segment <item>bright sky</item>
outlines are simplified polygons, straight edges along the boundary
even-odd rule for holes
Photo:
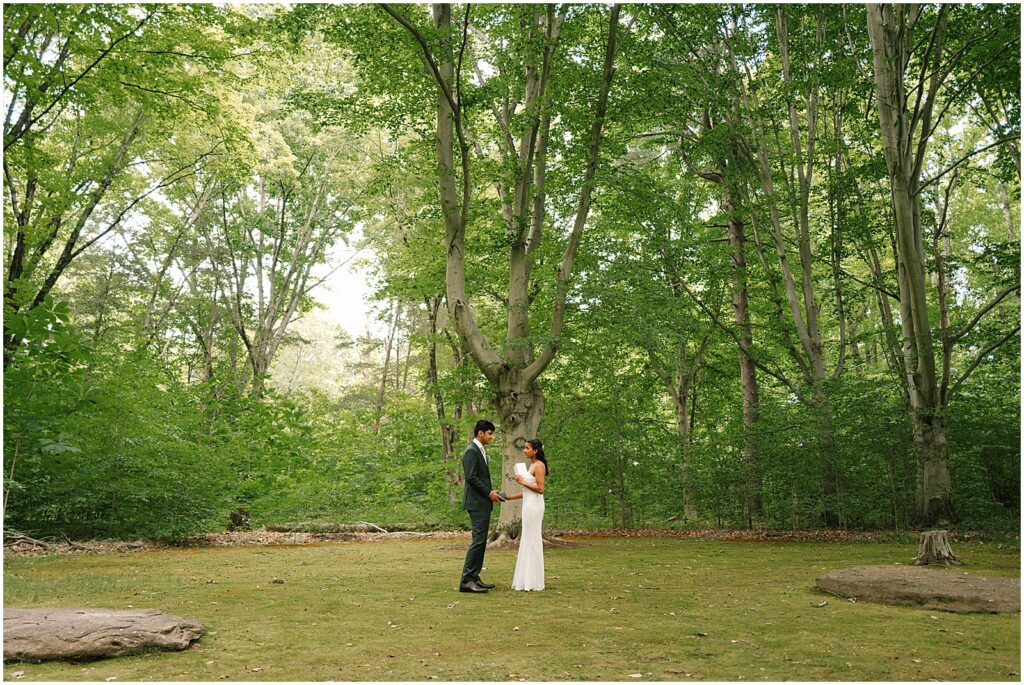
[[[377,320],[374,304],[369,299],[372,290],[368,281],[369,275],[361,264],[374,256],[368,249],[359,250],[358,245],[363,237],[358,226],[348,238],[348,242],[335,245],[326,263],[315,270],[312,277],[321,278],[330,273],[325,282],[310,294],[326,307],[325,314],[327,319],[345,329],[354,340],[368,330],[377,338],[386,335],[385,325]]]

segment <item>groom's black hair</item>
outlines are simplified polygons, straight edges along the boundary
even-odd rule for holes
[[[474,439],[480,432],[495,431],[495,425],[489,420],[485,419],[481,419],[476,422],[473,435]]]

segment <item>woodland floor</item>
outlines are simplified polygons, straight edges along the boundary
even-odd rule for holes
[[[86,681],[446,681],[925,680],[1020,681],[1020,616],[952,613],[843,600],[816,590],[814,580],[825,572],[854,565],[912,563],[917,544],[857,541],[715,540],[660,536],[576,538],[576,545],[546,550],[547,589],[537,594],[510,591],[515,549],[488,550],[483,577],[499,587],[482,597],[457,592],[467,533],[383,542],[356,540],[296,544],[296,538],[272,537],[278,544],[252,546],[265,532],[231,535],[205,546],[32,556],[7,555],[4,564],[4,605],[8,607],[79,607],[150,608],[203,621],[208,631],[193,649],[79,663],[5,663],[4,680]],[[966,565],[952,572],[1020,578],[1020,544],[964,541],[953,548]]]
[[[336,532],[310,532],[304,529],[292,531],[262,528],[257,530],[242,530],[203,534],[178,542],[150,540],[73,540],[47,537],[38,540],[10,538],[5,540],[4,555],[9,558],[63,554],[127,552],[187,547],[211,547],[318,544],[326,542],[404,540],[430,540],[469,539],[469,531],[427,531],[348,530]],[[570,529],[552,530],[551,534],[570,541],[609,538],[669,538],[714,541],[753,542],[846,542],[909,543],[918,537],[915,532],[867,531],[847,531],[831,529],[804,529],[800,530],[699,528],[682,530],[666,529]],[[968,531],[950,534],[951,543],[991,542],[1019,546],[1019,536]]]

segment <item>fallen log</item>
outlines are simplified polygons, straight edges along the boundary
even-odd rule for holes
[[[185,649],[205,632],[205,626],[194,619],[173,616],[151,609],[128,610],[96,609],[36,608],[30,609],[4,608],[3,645],[4,661],[84,660],[141,653],[151,651],[172,651]]]

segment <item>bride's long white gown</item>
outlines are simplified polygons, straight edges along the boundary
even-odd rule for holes
[[[544,511],[544,496],[524,487],[522,503],[522,526],[517,559],[512,586],[514,590],[527,591],[544,590],[544,568],[542,530]],[[536,479],[529,473],[525,479],[532,485],[536,485]]]

